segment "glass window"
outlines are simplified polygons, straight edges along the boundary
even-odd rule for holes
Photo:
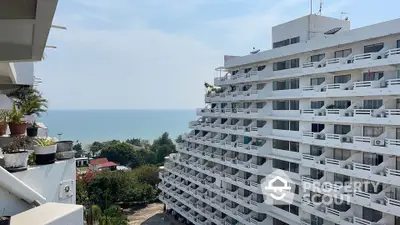
[[[334,125],[334,134],[339,134],[344,135],[350,132],[351,130],[351,126],[349,125]]]
[[[277,101],[273,101],[273,110],[289,110],[289,101],[287,100],[275,100]]]
[[[256,106],[257,109],[261,109],[267,104],[265,102],[258,102],[257,101]]]
[[[299,121],[290,121],[290,130],[293,131],[299,131]]]
[[[382,72],[365,72],[367,73],[363,73],[363,80],[366,81],[376,81],[381,79],[384,75],[384,73]]]
[[[311,101],[311,109],[319,109],[323,107],[324,105],[324,101]]]
[[[265,69],[266,67],[266,65],[261,65],[263,66],[258,66],[257,69],[259,71],[261,71]]]
[[[261,90],[267,85],[264,83],[259,83],[260,84],[257,84],[256,88],[257,90]]]
[[[337,109],[348,109],[346,108],[350,107],[351,103],[351,101],[347,100],[335,100],[334,103],[334,108]]]
[[[299,164],[295,163],[290,163],[290,167],[289,171],[295,173],[299,173]]]
[[[290,110],[299,110],[299,100],[290,100]]]
[[[313,86],[319,85],[323,83],[325,81],[325,77],[321,77],[317,78],[310,78],[310,85]]]
[[[290,142],[290,151],[293,152],[299,152],[299,143],[297,142]]]
[[[292,59],[291,62],[291,67],[289,68],[298,68],[299,66],[299,58],[295,59]]]
[[[273,84],[273,90],[284,90],[289,89],[289,85],[290,85],[288,81],[289,80],[283,80],[279,81],[274,81]]]
[[[335,84],[346,83],[351,80],[351,75],[340,75],[338,76],[334,76],[334,82]]]
[[[297,79],[291,79],[290,82],[290,89],[299,89],[299,79],[295,78]]]
[[[289,141],[281,140],[273,139],[273,148],[278,149],[285,150],[289,150]]]
[[[313,132],[317,132],[317,133],[321,132],[324,128],[324,124],[316,124],[312,123],[311,126],[311,131]]]
[[[299,43],[300,41],[300,37],[293,37],[295,38],[291,38],[291,44]]]
[[[340,149],[333,149],[333,158],[337,160],[346,160],[351,157],[351,152],[350,150]]]
[[[244,71],[244,73],[248,73],[252,68],[245,68]]]
[[[315,55],[311,56],[311,62],[320,62],[325,56],[325,54],[317,54],[319,55]]]
[[[370,221],[374,224],[379,221],[382,217],[382,212],[369,208],[365,207],[363,207],[363,212],[362,210],[363,215],[363,219]]]
[[[346,57],[352,53],[352,49],[344,49],[346,50],[336,51],[335,54],[335,58],[341,58]]]
[[[232,75],[234,75],[238,73],[240,71],[238,70],[234,70],[236,71],[232,71]]]
[[[400,48],[400,40],[397,40],[397,48]]]
[[[324,176],[324,172],[323,170],[319,170],[314,168],[310,168],[310,177],[313,179],[320,179]]]
[[[323,151],[323,147],[319,146],[310,145],[310,155],[315,156],[319,156],[321,155]]]
[[[324,221],[323,219],[319,217],[312,214],[311,215],[311,225],[323,225]]]
[[[363,164],[367,164],[369,165],[376,166],[382,163],[383,161],[383,156],[379,154],[373,153],[363,153]]]
[[[379,43],[375,44],[366,46],[364,46],[364,53],[367,53],[378,52],[384,47],[384,43]]]
[[[290,205],[289,209],[290,213],[297,215],[299,215],[299,208],[295,205]]]
[[[383,104],[383,100],[364,100],[363,103],[363,108],[366,109],[379,109]]]
[[[364,126],[363,129],[363,136],[368,137],[378,137],[384,133],[384,127],[367,126]]]
[[[288,130],[289,130],[289,121],[275,120],[273,122],[273,129]]]

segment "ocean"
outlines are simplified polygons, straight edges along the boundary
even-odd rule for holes
[[[164,132],[168,132],[171,138],[175,139],[178,135],[189,131],[188,122],[196,119],[196,114],[195,110],[49,110],[36,120],[44,123],[48,128],[50,136],[59,138],[58,134],[62,133],[61,140],[78,140],[85,145],[92,143],[94,141],[106,141],[114,139],[119,140],[125,140],[129,138],[140,138],[152,141],[163,134]]]

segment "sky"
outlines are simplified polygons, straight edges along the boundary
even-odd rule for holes
[[[59,2],[53,24],[67,27],[67,30],[52,29],[47,44],[58,48],[45,50],[45,61],[35,63],[35,76],[41,78],[43,83],[39,87],[49,102],[50,109],[192,109],[204,106],[204,81],[212,83],[214,77],[218,75],[214,69],[223,65],[223,55],[247,55],[253,47],[263,50],[271,49],[271,27],[309,13],[309,0],[69,0]],[[359,27],[398,18],[399,0],[323,0],[322,15],[340,18],[342,12],[347,13],[353,29]],[[314,0],[313,8],[314,12],[318,11],[320,0]]]

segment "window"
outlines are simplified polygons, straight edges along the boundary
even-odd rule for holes
[[[323,147],[319,146],[310,145],[310,155],[315,156],[319,156],[321,155],[323,151]]]
[[[325,127],[324,128],[324,124],[316,124],[312,123],[311,126],[311,130],[312,132],[316,132],[318,133],[322,131]]]
[[[379,109],[383,104],[383,100],[364,100],[363,103],[363,108],[366,109]]]
[[[311,225],[323,225],[324,221],[323,219],[319,217],[312,214],[311,215]]]
[[[295,163],[290,163],[290,167],[289,171],[295,173],[299,173],[299,164]]]
[[[352,101],[346,100],[338,100],[334,101],[334,108],[337,109],[347,109],[349,106],[350,108],[351,102]]]
[[[240,70],[236,70],[231,72],[233,76],[234,75],[237,74],[239,71]]]
[[[397,40],[397,48],[400,48],[400,40]]]
[[[279,169],[296,173],[298,173],[299,167],[300,166],[296,163],[292,163],[285,161],[277,159],[273,159],[273,168],[275,168]]]
[[[311,62],[320,62],[325,56],[325,54],[317,54],[319,55],[315,55],[311,56]]]
[[[364,206],[362,211],[363,217],[363,219],[373,222],[370,224],[374,224],[379,221],[382,217],[382,212],[369,208],[365,207]]]
[[[363,136],[368,137],[378,137],[382,134],[384,133],[384,127],[365,126],[363,128]]]
[[[351,152],[350,150],[340,149],[333,149],[333,158],[337,160],[342,160],[340,161],[346,160],[351,157]]]
[[[295,152],[299,152],[299,144],[298,142],[294,142],[282,140],[273,139],[273,148],[283,150]]]
[[[285,46],[292,44],[299,43],[300,41],[300,37],[293,37],[295,38],[291,38],[276,42],[273,43],[273,48],[277,48]]]
[[[261,90],[267,85],[264,83],[259,83],[260,84],[257,84],[256,88],[257,90]]]
[[[351,130],[351,126],[349,125],[334,125],[334,134],[339,134],[344,135],[350,132]]]
[[[324,172],[323,170],[319,170],[314,168],[310,168],[310,178],[315,179],[320,179],[324,176]]]
[[[384,43],[376,43],[378,44],[367,45],[369,46],[364,46],[364,53],[369,53],[378,52],[384,47]]]
[[[323,102],[325,101],[311,101],[311,109],[319,109],[323,107],[325,103]]]
[[[258,102],[257,101],[256,106],[257,109],[261,109],[267,104],[265,102]]]
[[[310,78],[310,85],[313,86],[319,85],[323,83],[325,81],[325,77],[321,77],[317,78]]]
[[[352,53],[352,49],[344,49],[346,50],[336,51],[335,54],[335,58],[341,58],[346,57]]]
[[[273,101],[273,110],[299,110],[299,101],[297,100],[275,100],[277,101]]]
[[[278,219],[274,218],[273,219],[273,225],[290,225]]]
[[[290,130],[293,131],[299,131],[299,121],[290,121]]]
[[[285,70],[286,69],[295,68],[299,67],[299,58],[294,59],[290,60],[289,60],[278,62],[273,63],[273,71]]]
[[[384,75],[384,73],[382,72],[365,72],[367,73],[363,73],[363,81],[376,81],[381,79]]]
[[[347,185],[350,181],[350,177],[345,175],[341,174],[334,173],[334,182],[337,183],[335,182],[340,182],[340,184],[344,186],[345,185]]]
[[[261,71],[265,69],[266,67],[266,65],[261,65],[263,66],[258,66],[257,69],[259,71]]]
[[[300,41],[300,37],[293,37],[295,38],[291,38],[291,44],[299,43]]]
[[[351,75],[340,75],[338,76],[334,76],[334,82],[335,84],[346,83],[351,80]]]
[[[244,71],[244,73],[248,73],[252,68],[245,68]]]
[[[295,79],[286,80],[274,81],[273,84],[273,90],[282,90],[295,89],[299,89],[299,79],[295,78]]]

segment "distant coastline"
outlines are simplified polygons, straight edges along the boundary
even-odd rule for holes
[[[67,110],[55,109],[57,110],[50,110],[37,120],[44,123],[49,129],[49,136],[58,137],[58,133],[62,133],[61,140],[78,140],[85,145],[92,143],[94,141],[106,141],[114,139],[119,140],[125,140],[129,138],[139,138],[151,141],[159,136],[165,131],[169,133],[172,139],[188,130],[188,122],[196,119],[196,111],[188,109],[157,109],[153,110],[145,109],[138,109],[128,110],[130,109],[114,110],[107,109],[101,110],[97,109]]]

